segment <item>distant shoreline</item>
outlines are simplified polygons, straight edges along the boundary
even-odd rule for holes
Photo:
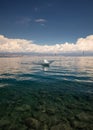
[[[90,52],[81,53],[83,52],[77,53],[69,53],[71,52],[65,53],[10,53],[4,52],[6,53],[0,53],[0,58],[3,57],[17,57],[30,56],[82,56],[80,57],[84,56],[83,57],[89,56],[93,56],[93,52],[88,53]]]

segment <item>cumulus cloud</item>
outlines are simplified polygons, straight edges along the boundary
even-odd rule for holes
[[[39,45],[34,43],[33,41],[24,39],[10,39],[2,35],[0,35],[0,52],[31,52],[35,53],[33,52],[38,53],[62,53],[73,52],[88,51],[93,52],[93,35],[88,36],[85,38],[79,38],[76,43],[68,43],[68,42],[60,44],[50,45]]]
[[[93,35],[89,35],[91,36],[87,36],[86,38],[82,38],[78,39],[77,43],[76,44],[78,49],[80,50],[89,51],[93,51]]]

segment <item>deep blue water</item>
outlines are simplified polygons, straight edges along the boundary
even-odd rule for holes
[[[3,130],[3,129],[8,130],[13,127],[17,129],[21,129],[26,130],[30,127],[34,129],[47,130],[52,130],[63,129],[63,126],[67,128],[63,130],[68,130],[72,129],[73,130],[77,129],[92,130],[93,118],[93,62],[93,57],[74,57],[52,56],[25,56],[23,57],[4,57],[0,58],[0,128]],[[33,64],[33,62],[38,62],[44,59],[50,60],[54,60],[54,62],[49,66],[51,67],[45,67],[45,68],[39,65]],[[35,126],[30,126],[24,122],[29,121],[27,120],[33,121],[33,120],[37,122],[37,119],[40,125],[38,128]],[[13,120],[14,124],[14,126],[10,125]],[[20,120],[23,121],[24,126],[20,122]],[[44,128],[45,123],[46,125],[46,129]],[[3,124],[3,119],[5,122],[5,124]],[[64,121],[65,119],[65,123],[64,125]]]

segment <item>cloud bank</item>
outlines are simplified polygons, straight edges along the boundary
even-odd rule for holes
[[[72,53],[80,52],[84,51],[93,52],[93,35],[90,35],[85,38],[80,38],[75,42],[77,43],[68,43],[68,42],[60,44],[50,45],[39,45],[34,43],[33,41],[24,39],[11,39],[6,37],[2,35],[0,35],[0,50],[1,54],[3,52],[25,52],[40,53],[69,53],[67,52]]]

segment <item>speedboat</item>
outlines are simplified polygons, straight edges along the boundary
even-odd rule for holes
[[[41,64],[43,66],[49,66],[50,64],[51,63],[47,60],[45,58]]]
[[[49,67],[49,65],[53,62],[55,61],[53,60],[49,60],[49,61],[46,59],[43,60],[38,62],[34,62],[34,64],[41,65],[44,67]]]

